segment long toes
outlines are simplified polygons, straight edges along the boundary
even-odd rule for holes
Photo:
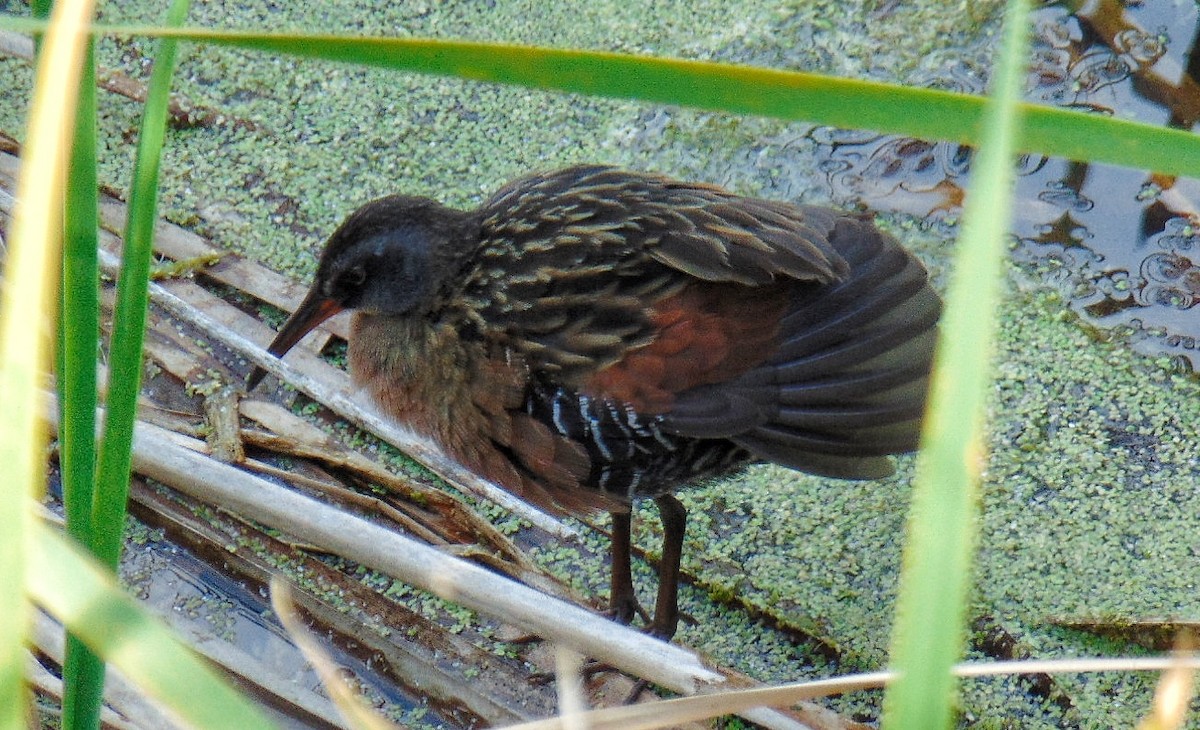
[[[621,671],[608,664],[594,659],[586,660],[580,670],[581,676],[585,682],[590,682],[605,673]],[[647,680],[638,678],[633,684],[629,692],[621,704],[626,705],[635,703],[646,691],[652,684]]]
[[[670,626],[658,625],[656,622],[644,627],[643,632],[647,635],[668,642],[672,639],[677,630],[675,626]]]
[[[638,679],[634,684],[629,693],[621,704],[626,705],[630,705],[635,703],[650,686],[650,681],[643,679]]]
[[[650,618],[648,614],[634,597],[618,598],[613,600],[605,614],[614,621],[626,625],[631,624],[635,616],[640,617],[644,623],[650,623]]]
[[[599,675],[611,672],[618,672],[620,671],[611,665],[598,660],[589,658],[584,661],[579,669],[580,677],[586,682],[590,681]],[[529,681],[538,685],[545,685],[557,680],[556,674],[552,672],[537,672],[529,675]]]

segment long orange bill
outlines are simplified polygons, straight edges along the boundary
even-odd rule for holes
[[[342,306],[335,301],[320,295],[314,289],[309,294],[284,325],[268,348],[268,353],[280,358],[286,353],[310,331],[335,314],[342,310]],[[266,374],[265,370],[257,366],[248,377],[246,388],[247,392],[253,390],[261,381]]]

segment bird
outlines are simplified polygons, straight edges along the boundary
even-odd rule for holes
[[[454,209],[426,197],[391,195],[368,202],[349,215],[326,241],[310,291],[268,348],[279,358],[322,321],[341,310],[354,310],[347,349],[351,379],[386,416],[431,439],[461,465],[542,509],[557,515],[612,514],[609,616],[625,624],[646,616],[645,632],[669,640],[677,632],[680,566],[687,514],[675,492],[767,461],[820,476],[857,480],[884,478],[894,472],[893,456],[917,448],[942,303],[922,262],[864,216],[828,208],[741,196],[713,184],[681,181],[663,175],[594,164],[536,173],[509,182],[473,210]],[[641,499],[653,499],[663,520],[663,541],[653,619],[638,605],[631,576],[631,506]],[[252,389],[265,374],[259,368],[247,382]]]

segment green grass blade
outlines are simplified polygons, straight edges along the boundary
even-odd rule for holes
[[[955,684],[950,671],[963,651],[965,619],[977,516],[978,484],[984,457],[984,409],[989,380],[995,313],[1003,280],[1003,241],[1010,222],[1014,156],[1022,118],[1018,107],[1027,55],[1027,0],[1009,0],[1004,39],[980,147],[972,168],[972,184],[965,203],[961,236],[943,316],[904,557],[891,661],[900,676],[885,694],[884,728],[947,728],[951,725]]]
[[[24,728],[26,703],[23,689],[24,653],[29,612],[25,589],[30,575],[27,564],[30,559],[31,504],[26,495],[38,494],[43,487],[45,471],[45,442],[43,380],[49,364],[50,324],[55,310],[62,228],[63,185],[67,160],[68,126],[74,118],[80,70],[92,4],[87,0],[63,0],[56,7],[37,62],[36,85],[28,119],[29,126],[4,272],[5,284],[0,293],[0,414],[0,457],[8,492],[0,502],[0,620],[0,728]]]
[[[157,192],[159,167],[166,128],[167,105],[178,43],[172,39],[163,39],[156,54],[140,131],[133,181],[130,192],[121,271],[119,275],[109,362],[108,406],[98,468],[98,490],[93,509],[93,540],[91,547],[102,563],[115,568],[120,552],[128,494],[133,429],[141,380],[142,352],[147,306],[147,290],[154,229],[157,219]],[[168,25],[179,25],[187,15],[188,0],[174,0],[168,12]]]
[[[99,337],[98,208],[98,184],[95,159],[96,143],[96,107],[94,58],[89,44],[85,57],[69,179],[67,183],[61,302],[57,367],[61,415],[63,426],[60,445],[68,533],[84,542],[89,533],[95,464],[95,413],[97,402],[96,367]]]
[[[253,729],[273,727],[249,701],[243,698],[200,659],[172,638],[169,630],[143,612],[117,585],[107,572],[79,548],[47,526],[37,523],[33,529],[29,587],[32,598],[84,640],[92,650],[103,656],[145,692],[162,703],[192,727]],[[24,508],[29,509],[29,500],[22,500]]]
[[[715,110],[788,119],[974,144],[979,142],[984,99],[977,96],[796,72],[717,63],[600,52],[426,39],[364,38],[311,34],[133,26],[96,26],[96,32],[170,37],[318,59],[610,97],[629,98]],[[1200,174],[1200,137],[1190,132],[1038,105],[1021,104],[1027,124],[1017,150],[1179,174]],[[36,33],[41,26],[37,21],[0,16],[0,27]]]
[[[747,114],[794,119],[812,119],[831,124],[899,132],[905,130],[897,122],[918,109],[929,137],[966,140],[975,138],[981,101],[976,97],[949,92],[750,66],[604,52],[426,39],[364,38],[315,34],[264,33],[199,29],[127,28],[128,32],[166,35],[217,44],[325,60],[610,97],[631,98]]]
[[[90,42],[84,56],[70,171],[67,183],[57,368],[61,428],[59,446],[67,532],[85,545],[91,540],[91,517],[95,480],[95,417],[97,401],[96,365],[98,348],[99,314],[98,235],[96,151],[96,87],[94,53]],[[104,664],[75,637],[67,636],[64,668],[63,726],[69,728],[98,728],[104,681]]]

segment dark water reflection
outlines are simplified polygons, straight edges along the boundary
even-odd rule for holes
[[[1200,361],[1200,212],[1200,182],[1107,166],[1027,156],[1019,164],[1013,254],[1021,269],[1037,282],[1057,289],[1090,324],[1125,335],[1139,351],[1176,358],[1193,369]],[[1099,1],[1048,4],[1036,11],[1027,97],[1032,101],[1195,131],[1200,118],[1200,54],[1193,54],[1198,32],[1196,3]],[[805,142],[816,144],[823,158],[820,167],[833,199],[842,204],[905,212],[938,220],[957,216],[963,197],[971,154],[964,146],[821,128],[807,133]],[[962,74],[928,80],[930,85],[976,93],[984,91],[976,78]]]

